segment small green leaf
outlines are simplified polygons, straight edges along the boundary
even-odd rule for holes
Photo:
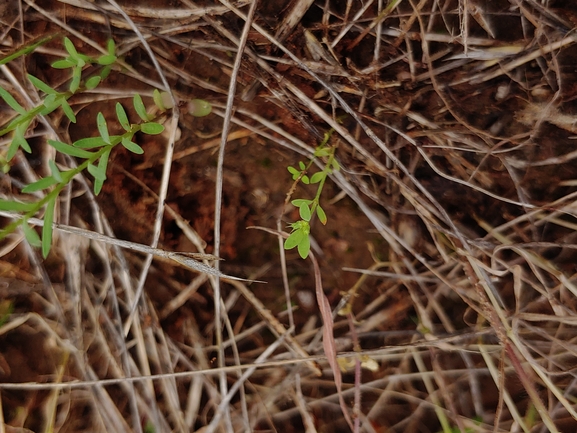
[[[333,159],[331,164],[334,171],[339,171],[340,167],[340,165],[336,159]]]
[[[96,88],[100,83],[101,81],[101,77],[97,75],[98,76],[93,76],[87,79],[85,83],[85,86],[87,90],[91,90]]]
[[[112,70],[111,66],[106,66],[104,67],[103,67],[99,75],[100,75],[101,79],[104,80],[106,79]]]
[[[34,202],[32,203],[19,202],[15,201],[0,199],[0,210],[2,211],[23,212],[27,212],[32,210],[36,208],[37,203]]]
[[[90,152],[89,152],[62,142],[55,140],[50,140],[49,138],[48,143],[58,151],[65,154],[76,157],[87,159],[94,155]]]
[[[290,202],[296,207],[300,207],[303,204],[308,204],[308,205],[312,204],[312,200],[302,199],[295,199]]]
[[[67,69],[72,67],[76,65],[76,63],[72,61],[68,58],[64,59],[61,59],[56,61],[51,64],[52,68],[59,69]]]
[[[107,50],[110,56],[111,55],[115,55],[115,42],[113,39],[109,39],[107,42]]]
[[[133,142],[127,138],[122,138],[121,142],[124,147],[131,152],[137,154],[142,154],[145,152],[144,151],[141,146]]]
[[[144,133],[151,135],[155,135],[159,134],[164,131],[164,126],[158,123],[154,122],[149,122],[141,124],[141,131]]]
[[[306,259],[308,257],[310,250],[310,239],[308,235],[301,240],[297,247],[299,254],[300,255],[302,259]]]
[[[302,203],[299,208],[299,214],[302,220],[309,222],[311,218],[311,210],[308,204],[304,203]]]
[[[313,184],[319,183],[322,179],[326,177],[326,175],[325,173],[321,171],[313,174],[310,179],[310,183]]]
[[[332,151],[330,148],[324,147],[320,147],[316,149],[315,148],[314,156],[317,157],[326,157],[330,155]]]
[[[202,117],[207,115],[211,113],[212,108],[211,104],[207,101],[200,99],[193,99],[188,103],[188,107],[189,113],[196,117]]]
[[[74,45],[71,40],[67,37],[65,37],[64,40],[64,45],[66,49],[69,54],[71,59],[76,60],[80,58],[80,57]]]
[[[306,167],[304,163],[305,162],[299,161],[298,165],[299,165],[300,170],[303,171],[307,168]]]
[[[95,179],[94,184],[94,193],[95,195],[99,195],[104,183],[104,180],[99,179]]]
[[[308,185],[310,182],[310,180],[308,176],[307,175],[303,175],[301,179],[301,180],[303,183]]]
[[[173,103],[171,97],[169,96],[171,95],[166,92],[161,92],[157,89],[154,89],[153,94],[153,99],[156,105],[161,111],[165,111],[173,107]]]
[[[43,190],[48,188],[58,183],[58,181],[52,176],[48,176],[32,183],[22,188],[22,193],[31,193]]]
[[[54,94],[50,94],[45,97],[45,98],[43,102],[44,108],[45,106],[47,111],[48,109],[48,113],[53,111],[62,104],[60,100],[59,95]]]
[[[47,257],[51,247],[53,231],[53,226],[54,214],[56,202],[56,197],[52,197],[47,204],[44,216],[44,222],[42,230],[42,254],[45,259]]]
[[[131,131],[131,126],[129,121],[125,110],[122,105],[118,102],[116,104],[116,111],[117,117],[123,129],[127,131]]]
[[[25,114],[27,113],[25,109],[19,104],[9,92],[4,89],[5,88],[0,87],[0,97],[15,111],[20,114]]]
[[[136,111],[138,115],[143,121],[148,122],[150,119],[150,117],[146,111],[146,108],[141,97],[137,92],[134,96],[133,100],[133,104]]]
[[[62,182],[62,175],[56,164],[54,160],[48,160],[48,164],[53,178],[59,183]]]
[[[106,121],[101,111],[97,115],[97,127],[100,134],[102,138],[106,144],[110,144],[110,138]]]
[[[27,74],[28,78],[35,87],[40,90],[49,95],[51,94],[55,95],[59,93],[41,80],[30,74]]]
[[[325,212],[320,205],[317,205],[316,210],[317,215],[320,222],[324,225],[327,223],[327,217]]]
[[[73,70],[72,79],[69,86],[69,89],[71,93],[76,93],[78,90],[80,86],[82,69],[79,67],[74,67]]]
[[[99,161],[98,166],[95,166],[91,164],[88,165],[88,171],[95,177],[94,184],[94,192],[97,196],[100,192],[106,179],[106,173],[108,161],[111,150],[112,149],[108,149],[102,156]]]
[[[65,98],[61,98],[61,106],[65,114],[70,121],[72,123],[76,123],[76,117],[71,107]]]
[[[103,180],[107,179],[106,178],[107,165],[109,160],[109,158],[112,148],[107,149],[102,155],[99,160],[98,167],[99,172],[103,173],[103,176],[98,178]]]
[[[30,120],[20,124],[16,127],[13,141],[17,142],[18,146],[28,153],[31,153],[31,149],[25,137],[25,134],[28,127]]]
[[[22,228],[24,235],[26,239],[30,245],[36,248],[41,246],[41,242],[40,237],[39,237],[37,232],[26,222],[28,221],[24,219],[22,222]]]
[[[16,154],[20,146],[20,143],[14,138],[10,144],[6,155],[6,159],[7,161],[11,161],[12,159]]]
[[[101,170],[99,166],[96,166],[92,164],[88,164],[87,169],[90,174],[97,180],[105,180],[106,178],[106,172]]]
[[[88,149],[101,147],[106,145],[102,137],[98,136],[100,137],[91,137],[80,139],[74,142],[73,145],[75,147],[84,149]]]
[[[292,174],[294,177],[296,174],[297,178],[300,174],[302,172],[300,171],[295,168],[291,166],[288,166],[287,169],[291,175]]]
[[[104,66],[110,65],[114,63],[117,59],[118,58],[114,55],[112,55],[108,54],[110,55],[105,55],[101,56],[97,59],[97,63]]]
[[[289,250],[295,247],[302,241],[304,237],[309,236],[302,230],[297,230],[293,232],[292,232],[286,240],[285,239],[284,245],[284,249]]]

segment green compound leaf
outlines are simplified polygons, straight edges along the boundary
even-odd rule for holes
[[[13,110],[19,114],[25,114],[27,113],[25,109],[19,104],[9,92],[4,89],[5,88],[0,87],[0,96]]]
[[[56,201],[56,197],[52,197],[49,201],[46,206],[46,211],[45,211],[43,227],[42,232],[42,254],[45,259],[48,256],[52,242],[54,214]]]
[[[121,144],[128,150],[133,153],[138,154],[143,154],[144,150],[137,144],[133,142],[127,138],[122,138]]]
[[[323,225],[326,225],[327,221],[327,217],[325,212],[320,205],[317,205],[316,209],[316,213],[319,220]]]
[[[302,220],[309,222],[311,218],[311,210],[308,204],[304,203],[302,203],[299,207],[299,214]]]
[[[150,119],[150,117],[146,111],[146,108],[141,97],[138,93],[134,95],[133,102],[134,107],[138,115],[144,122],[148,122]]]
[[[95,76],[91,77],[85,82],[85,86],[87,90],[91,90],[96,88],[100,83],[102,79],[100,76]]]
[[[28,78],[35,87],[45,93],[49,95],[51,94],[53,95],[57,95],[58,93],[56,90],[52,89],[49,85],[45,83],[41,80],[30,74],[27,74]]]
[[[106,145],[102,137],[98,136],[100,137],[91,137],[80,139],[74,142],[73,145],[75,147],[84,149],[88,149],[101,147]]]
[[[48,143],[58,151],[65,154],[76,157],[87,159],[94,155],[90,152],[89,152],[62,142],[55,140],[50,140],[49,138]]]
[[[103,114],[100,111],[97,115],[97,127],[100,134],[100,135],[106,144],[111,144],[107,124]]]
[[[0,210],[2,211],[23,212],[27,212],[32,210],[36,208],[37,202],[29,203],[21,202],[8,200],[0,199]]]
[[[27,240],[30,245],[36,248],[41,246],[41,241],[39,236],[35,230],[28,224],[26,219],[24,219],[21,226],[26,240]]]
[[[318,183],[323,179],[327,176],[326,175],[325,173],[321,171],[313,174],[310,179],[310,183],[314,184]]]
[[[125,131],[131,131],[131,126],[129,121],[125,110],[122,105],[118,102],[116,104],[116,113],[120,124]]]
[[[22,188],[22,193],[32,193],[38,191],[46,189],[58,183],[58,180],[53,176],[48,176],[38,180]]]
[[[149,122],[141,124],[141,131],[146,134],[155,135],[159,134],[164,131],[164,126],[158,123],[154,122]]]
[[[64,113],[70,121],[72,123],[76,123],[76,117],[71,107],[65,98],[61,98],[61,106],[63,110]]]

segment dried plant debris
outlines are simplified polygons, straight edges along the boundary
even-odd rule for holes
[[[196,431],[201,432],[561,432],[576,431],[574,326],[577,313],[576,235],[577,39],[574,34],[577,8],[568,2],[449,0],[319,0],[124,2],[28,1],[0,4],[0,417],[1,431],[120,432]]]

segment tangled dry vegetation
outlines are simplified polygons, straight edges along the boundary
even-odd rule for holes
[[[63,168],[76,163],[45,144],[47,138],[68,142],[96,134],[96,113],[110,114],[116,101],[124,103],[137,92],[150,97],[153,89],[170,90],[183,104],[164,118],[165,134],[156,138],[140,137],[143,156],[115,150],[101,195],[93,197],[91,176],[78,176],[59,198],[52,251],[45,261],[18,231],[2,240],[0,267],[0,431],[119,432],[249,431],[316,432],[564,432],[577,431],[575,357],[577,293],[575,261],[577,172],[575,168],[577,35],[573,32],[577,8],[561,1],[513,0],[345,0],[175,1],[56,0],[7,0],[0,6],[2,58],[39,38],[59,34],[26,56],[0,66],[0,85],[27,109],[38,103],[39,95],[27,81],[27,72],[58,88],[70,79],[48,66],[63,54],[61,34],[69,37],[82,52],[98,56],[112,37],[122,58],[103,85],[69,100],[79,120],[75,125],[56,112],[32,125],[27,133],[34,153],[18,153],[1,179],[2,199],[30,200],[21,187],[47,175],[50,159]],[[286,167],[310,156],[327,131],[334,130],[329,141],[342,168],[331,175],[322,202],[329,220],[327,226],[312,224],[312,257],[305,261],[282,249],[282,232],[299,217],[284,200],[292,185]],[[226,274],[265,281],[266,285],[196,273],[168,259],[114,244],[115,237],[166,251],[194,251],[222,256],[220,267]],[[212,115],[191,121],[185,101],[200,97],[213,103]],[[8,105],[2,105],[0,126],[10,121]],[[4,135],[1,144],[4,156],[11,138]],[[295,194],[310,195],[313,190],[302,187]],[[13,217],[3,213],[3,226]]]

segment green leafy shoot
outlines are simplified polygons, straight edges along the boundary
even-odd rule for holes
[[[111,153],[118,144],[136,154],[142,154],[145,150],[132,140],[137,132],[153,135],[161,133],[165,128],[148,111],[140,95],[136,94],[133,99],[134,109],[142,120],[131,124],[127,112],[120,103],[116,103],[116,117],[123,130],[121,135],[111,135],[109,131],[109,121],[102,112],[97,114],[95,122],[99,136],[81,138],[72,143],[51,139],[46,141],[56,152],[56,159],[48,161],[49,174],[23,187],[21,193],[23,197],[30,196],[21,200],[0,198],[0,210],[15,214],[12,221],[0,230],[0,241],[20,227],[25,238],[32,246],[41,248],[43,257],[47,257],[50,251],[53,235],[53,227],[58,206],[59,195],[75,176],[86,170],[93,178],[94,194],[100,193],[107,178],[107,168]],[[107,53],[96,58],[80,53],[70,38],[63,38],[67,57],[55,61],[51,67],[68,71],[70,80],[67,90],[59,91],[37,77],[28,74],[28,79],[41,95],[43,101],[36,107],[26,108],[6,89],[0,87],[0,97],[14,113],[6,125],[0,125],[0,137],[9,142],[7,149],[0,157],[0,167],[4,173],[9,173],[11,161],[20,149],[31,154],[36,150],[31,147],[26,138],[30,126],[36,124],[35,118],[40,115],[48,115],[57,110],[61,110],[60,116],[65,115],[70,122],[76,122],[76,116],[68,100],[73,94],[97,87],[109,75],[117,60],[115,43],[111,40],[107,43]],[[0,58],[0,65],[30,52],[36,47],[51,39],[45,38],[16,51],[8,57]],[[162,110],[169,109],[171,98],[159,91],[154,91],[155,103],[163,103]],[[40,234],[28,222],[32,217],[43,217],[43,226]],[[77,163],[73,168],[65,168],[62,155],[75,158]],[[86,65],[92,65],[92,76],[85,77],[84,70]]]
[[[317,191],[314,199],[295,199],[291,201],[291,204],[298,208],[300,220],[290,224],[291,233],[284,243],[284,248],[287,250],[297,247],[298,253],[303,259],[307,258],[310,251],[310,222],[315,215],[324,226],[327,222],[327,216],[320,204],[320,199],[325,182],[329,175],[340,168],[338,163],[335,158],[335,146],[328,146],[328,142],[333,131],[333,129],[325,134],[324,139],[316,149],[313,156],[307,163],[299,161],[297,167],[289,166],[287,169],[291,175],[294,182],[293,189],[299,181],[306,185],[313,184],[317,184]],[[316,158],[327,158],[323,169],[309,176],[308,173]]]

